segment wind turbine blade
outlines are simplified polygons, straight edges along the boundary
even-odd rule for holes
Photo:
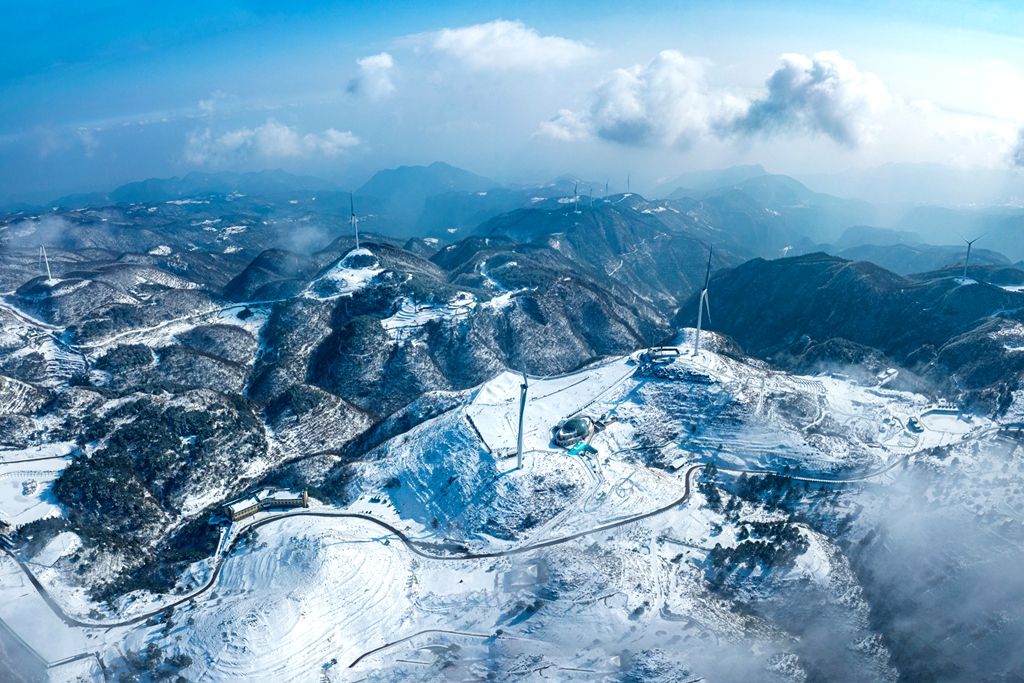
[[[703,299],[704,310],[707,321],[710,326],[711,323],[711,319],[708,294],[705,288]]]
[[[703,289],[707,290],[709,282],[710,277],[711,263],[713,247],[710,247],[709,250],[707,264],[705,280]]]

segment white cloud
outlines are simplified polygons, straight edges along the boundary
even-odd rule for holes
[[[331,128],[319,133],[302,133],[273,119],[269,119],[263,124],[253,128],[240,128],[215,135],[209,127],[188,134],[184,154],[185,161],[198,165],[218,165],[249,156],[258,156],[270,158],[281,158],[311,156],[317,155],[329,157],[336,156],[359,144],[359,139],[350,131],[341,131]]]
[[[707,87],[702,63],[673,50],[661,51],[649,64],[617,69],[592,90],[587,112],[583,115],[563,109],[556,118],[541,124],[539,133],[559,140],[580,140],[589,133],[609,141],[632,146],[687,147],[700,138],[718,130],[739,109],[736,100],[723,92],[713,92]]]
[[[561,68],[574,64],[589,55],[592,50],[582,43],[558,36],[542,36],[534,29],[518,21],[496,20],[491,22],[456,28],[446,28],[429,35],[431,49],[458,60],[475,70],[503,70],[507,69],[534,70]]]
[[[584,117],[568,109],[561,109],[558,115],[547,121],[541,122],[537,131],[537,135],[561,141],[578,141],[591,137],[589,121]]]
[[[314,149],[321,155],[330,157],[337,156],[360,144],[359,138],[350,131],[340,131],[334,128],[330,128],[318,135],[308,134],[304,136],[304,143],[307,149]]]
[[[1021,168],[1024,168],[1024,128],[1019,133],[1016,143],[1012,151],[1011,160],[1014,166]]]
[[[76,136],[86,156],[91,157],[95,153],[99,146],[99,142],[96,133],[100,130],[83,126],[76,129]]]
[[[673,50],[661,51],[648,65],[617,70],[594,90],[590,114],[596,134],[607,140],[629,145],[660,145],[672,147],[686,147],[715,129],[730,110],[730,100],[722,95],[710,92],[705,81],[703,64]]]
[[[231,98],[227,93],[221,90],[214,90],[208,97],[200,99],[197,104],[197,108],[199,115],[203,116],[212,114],[221,107],[222,103]]]
[[[797,54],[782,55],[782,64],[766,82],[768,92],[764,97],[750,101],[735,96],[726,89],[708,85],[703,62],[685,56],[676,50],[664,50],[650,64],[617,69],[591,91],[589,104],[585,114],[563,109],[556,117],[539,125],[538,134],[560,140],[579,140],[591,135],[623,145],[686,148],[704,138],[726,138],[740,134],[771,135],[781,131],[822,134],[850,148],[869,138],[874,122],[873,116],[890,101],[885,88],[875,75],[859,71],[854,64],[835,52],[820,52],[811,57]]]
[[[347,87],[347,91],[352,94],[364,95],[372,99],[382,99],[394,93],[395,87],[391,77],[391,72],[394,66],[394,61],[391,55],[385,52],[361,58],[356,62],[360,73],[350,81]]]
[[[889,97],[883,84],[874,74],[860,71],[855,64],[833,50],[811,56],[792,53],[781,55],[781,65],[767,80],[768,95],[752,102],[746,114],[735,121],[736,130],[746,133],[772,133],[783,130],[824,134],[840,144],[854,147],[869,138],[874,115],[888,102]]]

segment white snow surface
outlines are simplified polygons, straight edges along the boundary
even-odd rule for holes
[[[380,543],[378,527],[355,521],[293,519],[261,529],[256,545],[226,560],[217,586],[217,597],[184,612],[195,622],[174,645],[199,655],[186,675],[190,681],[290,681],[313,680],[324,664],[334,658],[347,663],[363,652],[401,632],[412,598],[407,587],[412,579],[412,558],[398,545]],[[142,645],[143,632],[128,640]]]
[[[393,315],[381,320],[382,325],[392,340],[397,341],[409,338],[418,329],[433,321],[443,321],[450,322],[466,318],[476,306],[476,298],[468,292],[459,292],[443,305],[435,305],[418,303],[409,297],[400,298],[398,309]]]
[[[527,379],[528,407],[524,414],[524,450],[547,448],[551,438],[551,430],[558,422],[578,412],[625,381],[634,371],[624,356],[589,367],[586,371],[557,377]],[[507,371],[479,387],[467,412],[487,447],[498,453],[507,453],[516,450],[518,430],[518,408],[523,375]]]
[[[351,295],[369,284],[371,280],[383,271],[376,262],[374,255],[368,249],[361,248],[351,250],[317,278],[311,282],[303,292],[304,296],[321,300],[331,300]],[[349,267],[345,264],[356,258],[374,258],[373,266],[365,267]]]

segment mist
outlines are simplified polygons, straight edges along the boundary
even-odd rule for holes
[[[902,681],[977,681],[1022,680],[1024,672],[1024,572],[1024,517],[1021,513],[1022,452],[1019,443],[1000,443],[914,468],[900,475],[893,483],[867,489],[856,496],[856,503],[863,507],[849,554],[871,606],[871,622],[887,643]]]

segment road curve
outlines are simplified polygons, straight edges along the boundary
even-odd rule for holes
[[[816,483],[845,484],[858,483],[884,474],[907,462],[914,453],[909,453],[894,459],[888,464],[878,469],[867,472],[863,474],[844,478],[812,477],[802,475],[776,471],[722,467],[717,468],[719,472],[736,475],[744,474],[757,476],[771,474],[781,477],[796,480]]]
[[[246,532],[283,520],[298,517],[338,518],[363,520],[382,528],[398,538],[410,552],[424,559],[438,561],[465,561],[513,556],[566,543],[590,535],[632,524],[664,513],[686,502],[691,495],[692,475],[703,468],[704,464],[694,464],[687,469],[684,476],[684,492],[680,497],[657,509],[593,528],[561,537],[506,550],[479,553],[461,552],[442,556],[422,549],[432,547],[424,542],[411,539],[401,530],[388,523],[366,514],[309,510],[303,510],[281,514],[256,521],[244,526],[221,555],[215,558],[214,568],[208,581],[191,593],[181,597],[157,609],[124,620],[105,622],[80,620],[68,614],[50,594],[25,563],[8,548],[0,546],[0,550],[16,563],[54,614],[69,626],[87,628],[115,628],[135,625],[167,612],[205,593],[214,587],[220,575],[224,560],[236,549]]]
[[[388,643],[363,653],[350,664],[347,668],[353,668],[359,664],[365,658],[381,651],[410,640],[419,636],[431,633],[437,633],[484,639],[492,638],[501,639],[507,639],[506,637],[496,634],[483,634],[443,629],[425,629]]]

